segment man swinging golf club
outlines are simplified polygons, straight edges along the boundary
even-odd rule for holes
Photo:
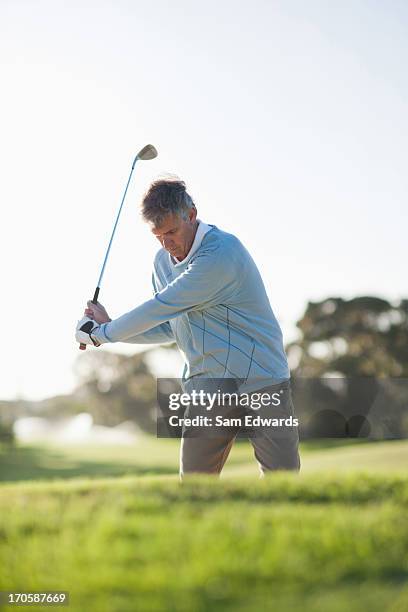
[[[77,342],[98,346],[105,343],[119,342],[149,344],[176,342],[185,360],[182,382],[185,389],[211,388],[220,387],[248,397],[279,397],[279,402],[262,407],[259,414],[277,418],[280,424],[293,416],[288,364],[284,350],[281,330],[270,305],[261,276],[250,254],[236,237],[198,219],[196,207],[182,180],[160,179],[151,185],[142,202],[142,217],[162,245],[154,260],[152,280],[154,297],[112,321],[102,304],[89,301],[83,318],[77,325],[76,336]],[[240,426],[220,428],[215,435],[206,436],[190,427],[184,427],[181,444],[180,474],[203,473],[220,474]],[[269,426],[259,428],[249,436],[261,473],[282,469],[297,471],[300,467],[297,426],[282,428]],[[229,406],[229,414],[241,414],[250,410]]]

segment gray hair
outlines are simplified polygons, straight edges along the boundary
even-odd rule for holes
[[[195,205],[191,197],[187,192],[185,182],[179,179],[158,179],[152,183],[149,189],[143,198],[141,208],[142,216],[145,221],[151,223],[156,227],[160,226],[163,222],[164,218],[169,214],[174,214],[180,216],[185,220],[188,218],[188,213]]]

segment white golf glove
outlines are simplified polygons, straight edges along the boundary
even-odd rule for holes
[[[83,344],[92,345],[96,347],[100,346],[101,343],[95,338],[91,335],[98,330],[100,326],[92,319],[86,316],[79,320],[76,328],[76,332],[75,337],[78,343]]]

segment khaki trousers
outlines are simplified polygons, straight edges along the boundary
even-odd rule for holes
[[[219,475],[227,459],[235,439],[242,431],[241,427],[223,428],[210,437],[205,437],[202,431],[198,432],[193,428],[188,428],[184,430],[181,442],[180,457],[180,476],[193,473],[199,473]],[[300,460],[298,448],[299,442],[298,427],[283,428],[279,430],[269,427],[253,428],[249,431],[244,430],[253,447],[255,457],[258,463],[261,474],[277,470],[293,470],[298,471],[300,467]],[[279,407],[261,408],[255,412],[261,417],[286,418],[295,417],[289,381],[282,384],[268,387],[256,392],[272,394],[281,391],[281,401]],[[228,412],[229,417],[242,416],[251,412],[237,407]]]

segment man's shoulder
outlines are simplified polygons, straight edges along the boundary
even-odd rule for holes
[[[247,250],[238,238],[238,237],[231,233],[221,230],[215,226],[212,226],[212,228],[205,236],[201,245],[201,252],[206,251],[209,253],[213,252],[217,259],[222,261],[229,266],[235,268],[245,266],[248,260],[251,259]]]
[[[211,229],[204,237],[201,246],[205,248],[212,248],[217,250],[226,251],[234,249],[239,249],[244,248],[240,241],[236,236],[232,234],[219,229],[219,228],[214,225],[210,225]]]

